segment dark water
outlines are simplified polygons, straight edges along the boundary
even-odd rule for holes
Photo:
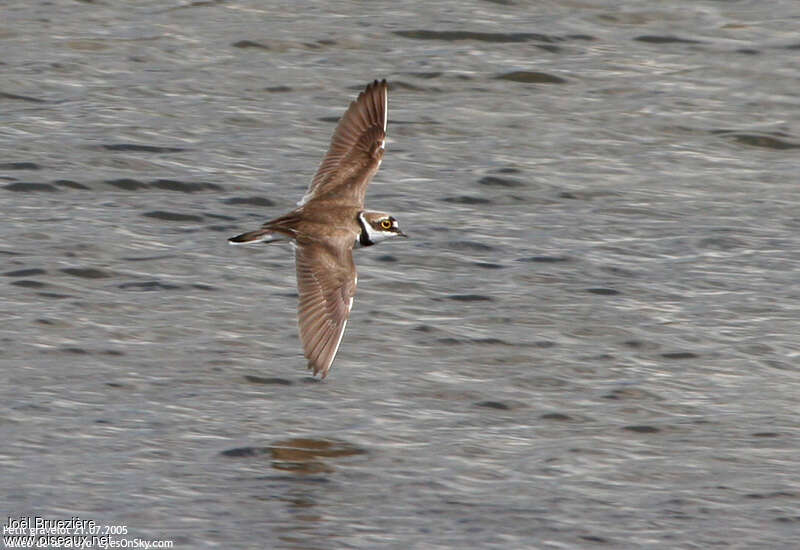
[[[18,3],[2,8],[0,107],[0,290],[0,358],[4,383],[0,392],[0,501],[5,517],[86,518],[128,528],[128,538],[172,540],[177,548],[788,548],[800,545],[800,410],[800,236],[800,100],[796,4],[792,2],[515,2],[351,3],[331,9],[317,3],[207,2],[82,2]],[[413,239],[357,252],[360,292],[332,374],[321,384],[308,378],[296,333],[293,257],[288,247],[232,248],[224,240],[294,206],[316,168],[338,117],[364,83],[384,76],[391,82],[388,151],[367,199],[370,207],[393,212]]]

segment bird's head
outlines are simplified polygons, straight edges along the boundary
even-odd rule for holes
[[[387,239],[394,237],[408,237],[399,227],[398,221],[391,215],[381,212],[371,212],[363,211],[358,214],[358,220],[361,227],[361,232],[358,239],[359,246],[370,246]]]

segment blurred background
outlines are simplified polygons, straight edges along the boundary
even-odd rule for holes
[[[800,488],[798,455],[800,203],[797,187],[800,162],[800,38],[795,1],[562,1],[323,2],[54,0],[4,3],[0,23],[0,293],[0,505],[8,517],[80,518],[127,527],[126,539],[173,540],[175,548],[787,548],[800,545]],[[329,378],[319,383],[308,376],[297,335],[293,254],[288,246],[229,247],[225,239],[293,208],[312,178],[340,115],[365,84],[379,77],[390,80],[387,156],[367,195],[367,207],[392,212],[412,239],[356,251],[360,285],[348,328]]]

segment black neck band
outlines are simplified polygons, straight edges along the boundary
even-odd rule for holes
[[[366,247],[375,244],[370,240],[367,228],[365,227],[365,223],[363,219],[361,213],[357,217],[361,227],[361,231],[359,237],[359,241],[362,247]]]

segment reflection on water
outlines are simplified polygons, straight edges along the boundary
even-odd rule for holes
[[[283,470],[303,474],[311,474],[330,473],[334,471],[331,461],[322,459],[328,459],[358,455],[367,452],[346,442],[333,440],[302,438],[295,438],[290,440],[280,441],[268,447],[243,447],[230,449],[222,452],[223,456],[235,458],[249,458],[267,455],[272,459],[271,466],[278,470]]]

